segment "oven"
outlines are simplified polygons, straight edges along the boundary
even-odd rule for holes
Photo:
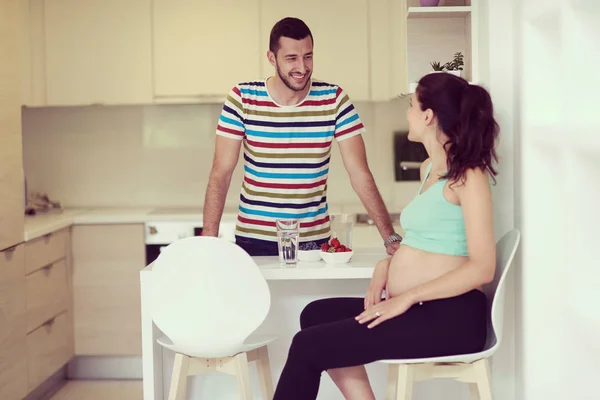
[[[159,255],[163,248],[180,239],[194,236],[198,236],[202,235],[203,225],[201,221],[162,221],[149,221],[145,223],[145,243],[146,265],[152,263]],[[235,243],[235,221],[229,221],[227,222],[222,222],[219,227],[219,237],[220,237]]]

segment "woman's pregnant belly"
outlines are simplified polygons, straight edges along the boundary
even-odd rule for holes
[[[388,274],[387,290],[390,296],[394,297],[415,287],[445,274],[463,265],[469,259],[466,257],[431,253],[404,245],[401,245],[394,255],[390,263]]]

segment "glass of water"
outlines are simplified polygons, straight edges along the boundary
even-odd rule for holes
[[[299,224],[298,220],[276,220],[277,236],[280,266],[295,266],[297,263],[298,250],[299,234]]]

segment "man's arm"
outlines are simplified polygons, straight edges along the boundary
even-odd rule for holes
[[[351,184],[369,215],[374,221],[384,241],[395,233],[388,213],[367,163],[365,147],[362,135],[365,129],[355,108],[348,96],[339,86],[336,95],[336,124],[334,136],[338,143],[344,165],[349,175]],[[397,241],[386,246],[389,254],[393,254],[399,246]]]
[[[245,135],[244,112],[240,89],[236,86],[229,93],[225,102],[217,125],[214,157],[206,192],[203,214],[203,236],[218,236],[219,226],[223,211],[225,201],[230,184],[232,175],[238,161],[242,141]]]
[[[364,142],[361,135],[356,135],[338,142],[344,166],[348,173],[353,188],[359,197],[368,214],[373,220],[378,229],[383,241],[395,232],[387,209],[377,188],[371,172],[368,166]]]
[[[216,139],[214,159],[208,182],[205,199],[203,214],[203,230],[202,234],[205,236],[218,236],[219,225],[222,215],[225,201],[230,184],[232,175],[238,161],[242,141],[219,136]]]

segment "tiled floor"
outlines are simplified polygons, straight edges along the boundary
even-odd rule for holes
[[[62,387],[60,391],[51,398],[51,400],[142,400],[142,381],[83,381],[76,380],[69,381]]]

